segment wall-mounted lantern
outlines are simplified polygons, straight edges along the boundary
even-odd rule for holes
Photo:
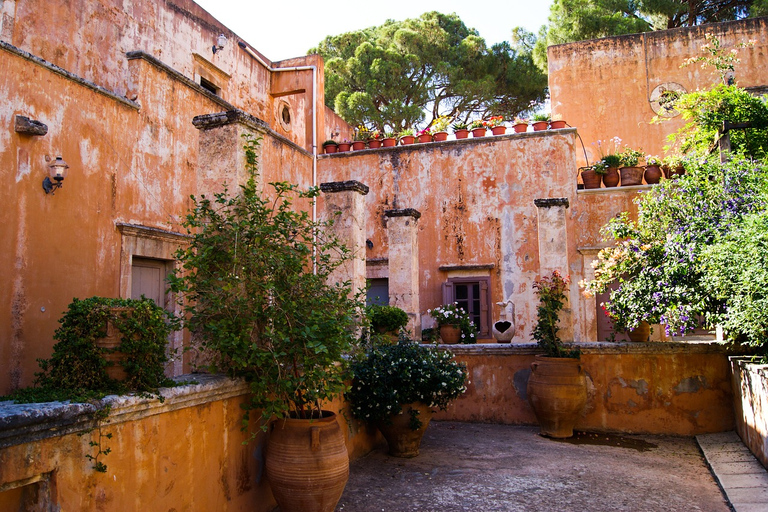
[[[55,190],[62,187],[63,181],[67,175],[69,166],[62,158],[61,156],[57,156],[55,160],[48,165],[49,175],[43,181],[42,185],[46,194],[51,194],[55,193]]]
[[[216,55],[217,51],[223,50],[227,42],[227,37],[223,34],[221,34],[217,37],[216,44],[212,46],[212,52]]]

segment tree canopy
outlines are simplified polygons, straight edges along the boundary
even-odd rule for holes
[[[471,117],[486,117],[492,115],[511,117],[528,110],[546,98],[547,77],[534,64],[530,47],[505,42],[488,47],[475,29],[468,28],[457,15],[428,12],[417,19],[389,20],[380,26],[328,37],[309,53],[319,53],[325,60],[325,102],[349,123],[379,130],[400,130],[425,120],[428,112],[431,117],[426,124],[441,116],[465,120]]]

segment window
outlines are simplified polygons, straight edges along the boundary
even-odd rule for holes
[[[443,300],[444,304],[458,303],[459,306],[469,313],[470,317],[478,330],[478,337],[487,338],[491,337],[490,328],[491,323],[490,312],[490,277],[463,277],[461,278],[449,278],[447,282],[443,284]]]
[[[216,86],[216,84],[212,82],[201,76],[200,77],[200,84],[203,88],[216,95],[219,95],[220,88]]]
[[[366,305],[380,305],[384,306],[389,305],[389,300],[388,279],[384,278],[376,278],[372,279],[368,279],[368,287],[366,293]]]

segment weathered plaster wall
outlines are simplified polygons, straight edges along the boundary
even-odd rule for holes
[[[559,114],[572,126],[576,127],[584,142],[591,162],[599,156],[594,142],[618,136],[627,144],[651,154],[662,155],[667,135],[684,125],[680,116],[662,124],[650,124],[654,114],[649,100],[654,89],[659,85],[671,82],[680,84],[688,91],[709,87],[720,79],[710,68],[703,70],[699,64],[680,67],[686,59],[703,54],[700,50],[708,33],[716,35],[727,49],[740,42],[755,41],[755,46],[738,51],[741,62],[736,68],[736,82],[743,87],[767,87],[766,69],[768,62],[768,18],[752,18],[744,20],[571,43],[548,47],[549,86],[553,114]],[[578,162],[582,165],[583,153],[578,152]]]
[[[265,436],[254,419],[248,428],[257,435],[248,443],[250,432],[241,430],[243,409],[239,406],[248,400],[248,385],[218,376],[188,375],[185,379],[195,379],[197,383],[163,390],[164,402],[134,397],[107,397],[112,409],[102,428],[103,434],[112,433],[112,439],[102,439],[102,449],[110,448],[112,452],[98,459],[107,465],[107,473],[95,472],[85,454],[96,454],[88,442],[97,440],[97,431],[87,433],[86,429],[93,426],[92,405],[39,404],[11,405],[0,403],[0,510],[60,510],[128,510],[271,511],[276,506],[264,473]],[[345,418],[351,415],[338,415],[352,461],[365,454],[383,440],[376,431],[355,421],[349,426]],[[53,508],[32,508],[30,500],[35,486],[38,497]],[[339,403],[331,405],[330,410],[339,411]]]
[[[753,363],[749,357],[730,357],[733,392],[735,397],[734,404],[736,427],[737,432],[745,444],[767,469],[768,467],[768,365]]]
[[[694,345],[663,343],[586,343],[578,346],[582,352],[581,361],[587,375],[589,399],[585,413],[575,427],[582,430],[685,435],[726,431],[734,428],[733,406],[728,359],[722,348],[716,345]],[[451,347],[457,359],[468,364],[470,382],[467,393],[450,405],[448,410],[437,415],[435,419],[513,424],[535,424],[536,420],[527,400],[527,384],[534,355],[540,353],[534,343],[524,346],[482,345]]]
[[[634,209],[632,200],[639,192],[618,189],[601,194],[576,194],[576,139],[574,130],[556,130],[399,147],[320,156],[318,160],[319,181],[357,180],[369,186],[371,191],[366,197],[366,236],[374,246],[367,251],[367,258],[385,264],[389,255],[385,210],[412,208],[421,213],[418,223],[420,313],[426,317],[426,310],[442,304],[441,284],[453,273],[480,275],[477,266],[490,265],[492,304],[511,297],[516,306],[517,331],[513,342],[526,342],[531,339],[536,301],[530,285],[541,275],[538,236],[539,219],[534,200],[541,198],[567,198],[570,206],[565,210],[565,232],[568,239],[561,260],[568,262],[563,270],[573,281],[569,298],[574,310],[574,337],[578,342],[595,340],[594,310],[589,317],[584,308],[594,309],[594,300],[582,297],[576,284],[583,276],[585,263],[579,248],[600,244],[599,229],[612,216],[621,211]],[[493,318],[498,320],[499,308],[493,304]]]
[[[0,191],[0,201],[7,206],[0,211],[0,244],[7,249],[0,254],[0,355],[6,371],[0,372],[0,394],[31,383],[37,367],[36,358],[49,358],[54,343],[52,336],[60,317],[73,297],[83,298],[94,295],[118,297],[121,293],[121,236],[116,224],[123,223],[180,232],[180,223],[191,204],[189,196],[198,193],[196,173],[199,150],[199,132],[192,123],[193,116],[226,110],[228,105],[177,74],[172,69],[142,57],[129,60],[130,82],[142,99],[132,102],[75,76],[35,61],[35,57],[3,45],[0,49],[0,161],[0,175],[8,185]],[[264,125],[260,162],[264,181],[288,180],[308,187],[312,178],[312,155]],[[59,155],[71,166],[63,187],[53,195],[45,195],[40,184],[48,171],[46,158],[52,159]],[[32,136],[14,132],[15,115],[22,115],[46,124],[49,130],[45,136]],[[226,169],[216,169],[223,178]]]

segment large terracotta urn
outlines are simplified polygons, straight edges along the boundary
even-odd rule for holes
[[[528,400],[540,425],[541,435],[554,438],[568,438],[573,436],[573,428],[585,408],[587,401],[586,375],[579,358],[559,358],[537,355],[531,367],[531,373],[528,383],[527,390]]]
[[[387,441],[390,455],[397,457],[408,458],[416,457],[419,453],[420,443],[432,417],[432,409],[421,401],[402,405],[401,413],[390,416],[388,421],[380,422],[377,426]]]
[[[274,496],[282,511],[320,512],[332,512],[341,496],[349,476],[349,459],[342,430],[334,413],[323,410],[323,417],[312,419],[277,419],[270,424],[267,444],[266,471]]]

